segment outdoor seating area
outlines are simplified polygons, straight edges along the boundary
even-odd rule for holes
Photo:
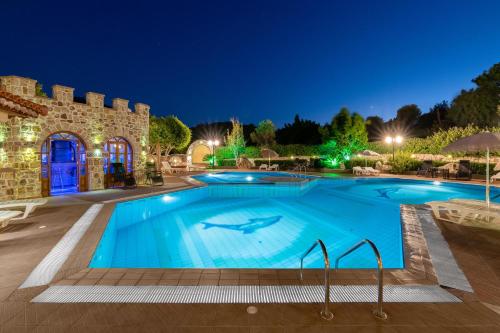
[[[485,201],[477,200],[452,199],[448,201],[436,201],[425,203],[430,206],[434,215],[438,219],[458,224],[492,229],[496,230],[500,230],[500,204],[496,203],[486,203]]]
[[[354,175],[359,176],[376,176],[380,175],[380,170],[375,169],[371,167],[364,167],[354,166],[352,170]]]

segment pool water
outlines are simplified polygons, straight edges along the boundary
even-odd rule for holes
[[[379,247],[385,268],[404,268],[402,238],[400,218],[400,204],[416,204],[453,198],[484,199],[484,186],[453,184],[426,181],[374,178],[368,179],[340,178],[335,179],[318,179],[300,184],[222,185],[218,184],[121,203],[117,205],[90,264],[94,268],[298,268],[300,255],[318,238],[323,240],[333,261],[341,253],[363,238],[371,239]],[[364,247],[341,261],[341,268],[376,268],[376,262],[368,247]],[[318,268],[323,266],[321,251],[313,251],[305,262],[305,267]],[[499,202],[499,188],[492,188],[493,201]]]
[[[308,178],[312,178],[312,176],[305,175],[301,174],[293,174],[282,172],[214,172],[193,176],[191,177],[196,179],[205,183],[212,184],[271,184],[275,182],[270,181],[265,178],[274,177],[291,177]]]

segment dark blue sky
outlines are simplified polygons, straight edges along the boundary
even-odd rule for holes
[[[416,103],[425,111],[436,102],[452,98],[463,88],[473,87],[470,80],[500,60],[500,1],[449,0],[445,1],[271,1],[184,1],[151,3],[146,1],[119,1],[83,2],[26,1],[4,0],[1,7],[2,45],[0,52],[0,75],[18,75],[31,77],[43,83],[46,91],[55,83],[76,87],[75,95],[84,95],[87,90],[106,94],[108,104],[115,96],[151,104],[153,114],[174,114],[190,125],[207,121],[224,121],[235,115],[245,123],[269,118],[279,125],[292,120],[294,114],[321,122],[329,121],[342,105],[365,115],[379,115],[386,119],[394,116],[396,109],[405,104]]]

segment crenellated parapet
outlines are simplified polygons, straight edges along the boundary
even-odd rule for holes
[[[36,85],[37,81],[29,78],[14,76],[0,76],[0,90],[6,91],[26,99],[40,98],[42,97],[36,96]],[[74,101],[74,94],[75,88],[61,85],[52,85],[52,98],[43,98],[49,100],[44,104],[50,104],[50,101],[54,101],[65,104],[69,104],[73,103],[78,104],[82,104]],[[93,108],[111,109],[104,106],[105,95],[94,92],[87,92],[85,95],[85,104]],[[128,112],[132,112],[128,105],[130,101],[122,98],[114,98],[112,101],[112,110]],[[149,115],[149,106],[142,103],[136,103],[134,111],[139,114],[145,114]]]

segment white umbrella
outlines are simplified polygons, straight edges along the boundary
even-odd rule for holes
[[[490,151],[500,151],[500,133],[481,132],[481,133],[476,134],[468,137],[462,138],[450,144],[443,149],[443,151],[448,152],[477,152],[486,151],[486,200],[488,207],[490,204],[490,188],[489,165],[489,159]]]
[[[275,151],[271,149],[266,148],[262,148],[264,149],[261,149],[261,156],[264,158],[268,158],[270,165],[270,161],[272,157],[273,158],[279,157],[279,154]]]
[[[376,157],[381,155],[379,153],[369,150],[363,150],[356,155],[360,156],[371,157]],[[365,168],[367,165],[367,160],[365,157]]]

